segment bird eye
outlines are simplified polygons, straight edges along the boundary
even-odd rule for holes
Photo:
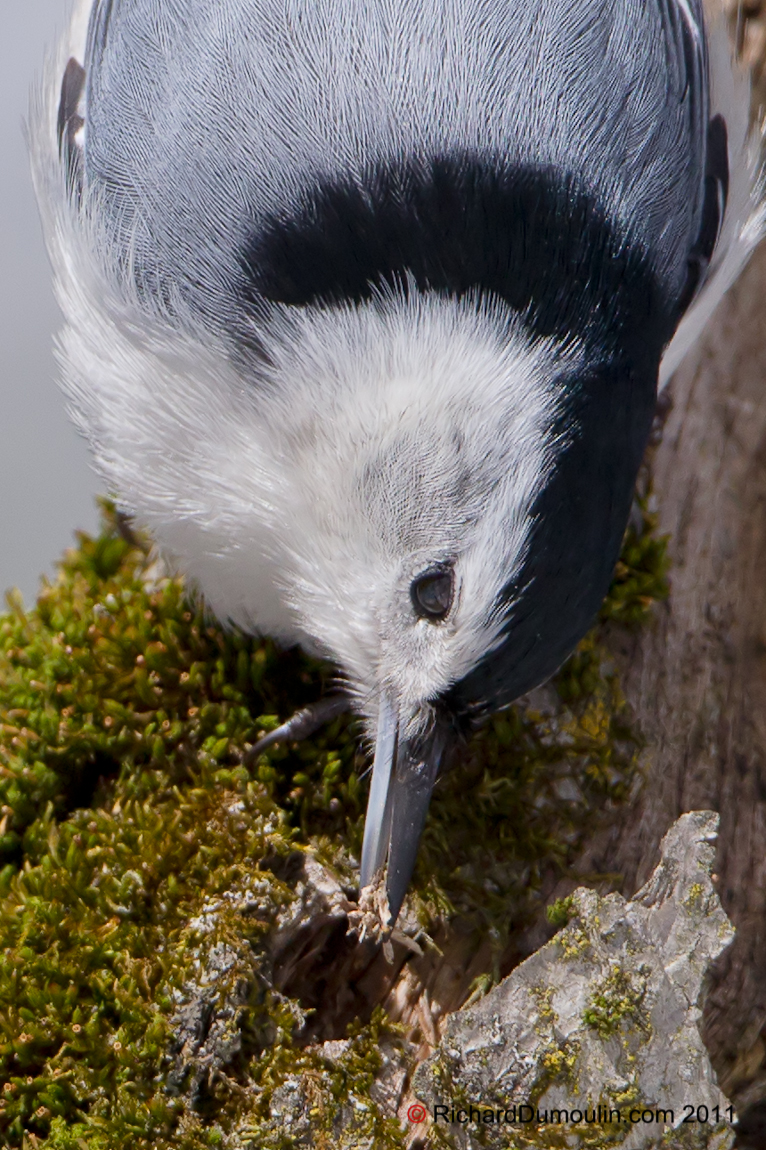
[[[411,600],[417,616],[438,622],[446,617],[452,603],[454,586],[453,571],[444,567],[430,569],[419,576],[412,582],[410,589]]]

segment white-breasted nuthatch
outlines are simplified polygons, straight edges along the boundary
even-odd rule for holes
[[[748,130],[748,85],[732,63],[725,28],[706,18],[700,0],[87,0],[80,4],[33,118],[34,171],[66,325],[60,343],[68,400],[111,490],[195,584],[219,619],[324,653],[338,664],[375,748],[360,878],[364,886],[384,872],[392,920],[402,904],[436,775],[458,728],[512,701],[554,673],[591,624],[612,577],[654,408],[658,376],[668,376],[746,260],[762,229],[758,145]]]

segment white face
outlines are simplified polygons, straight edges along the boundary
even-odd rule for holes
[[[548,471],[556,399],[553,378],[576,357],[547,342],[529,343],[500,306],[492,310],[466,302],[412,294],[410,301],[387,299],[357,308],[292,314],[280,339],[268,345],[273,383],[265,409],[273,432],[273,464],[285,478],[281,518],[274,536],[281,592],[304,632],[343,667],[362,709],[372,718],[383,691],[406,717],[461,678],[495,644],[501,624],[494,611],[497,597],[521,563],[530,526],[530,509]],[[450,608],[440,621],[422,617],[413,604],[412,581],[433,569],[444,571],[452,581]]]

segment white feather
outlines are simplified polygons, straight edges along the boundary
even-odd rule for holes
[[[73,6],[67,35],[64,41],[65,48],[64,53],[66,59],[75,58],[81,63],[85,60],[88,27],[93,6],[93,0],[75,0]]]

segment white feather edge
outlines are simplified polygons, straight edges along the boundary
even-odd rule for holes
[[[75,0],[71,13],[67,33],[64,39],[63,52],[67,59],[73,57],[83,64],[86,50],[88,29],[91,13],[98,0]]]

